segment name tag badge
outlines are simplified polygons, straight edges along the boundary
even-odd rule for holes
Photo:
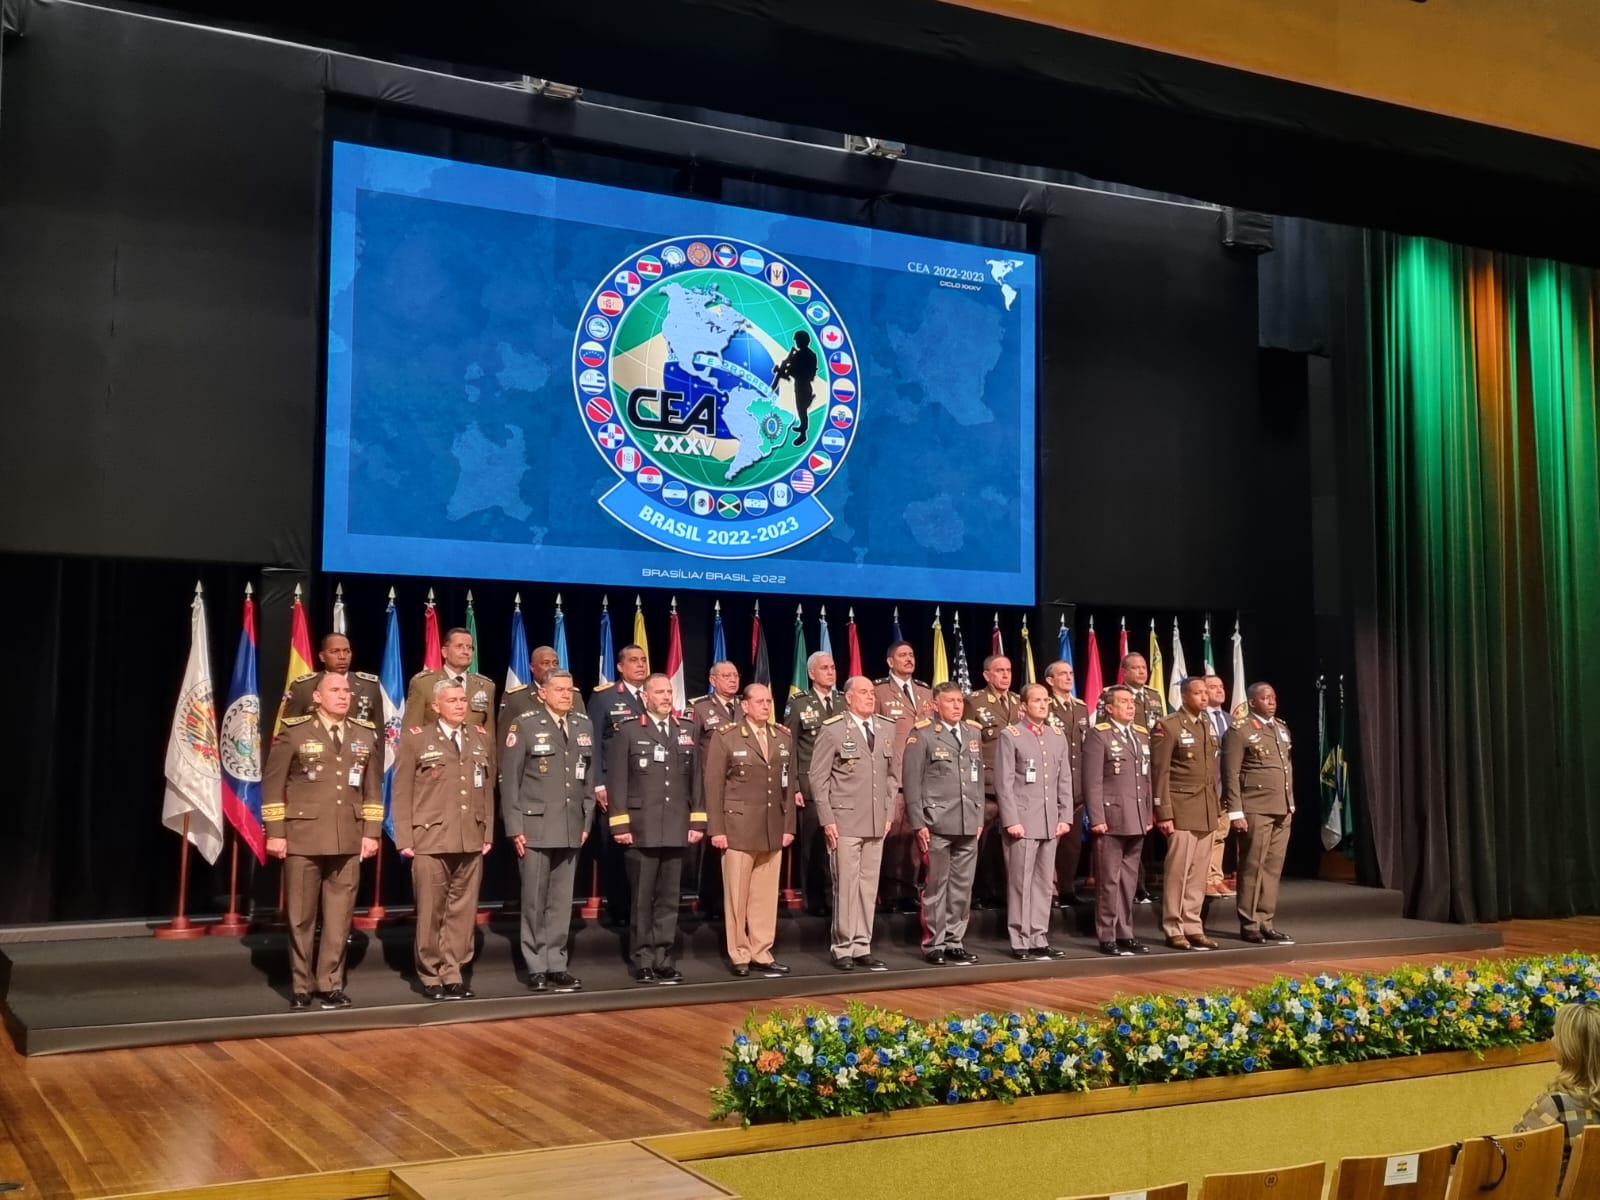
[[[741,759],[748,758],[749,751],[744,749],[733,750],[732,757],[736,759]]]
[[[979,762],[975,759],[969,763],[969,782],[974,783],[979,782],[980,775],[979,768]]]
[[[485,778],[484,767],[480,764],[476,764],[474,768],[474,787],[480,788],[484,786]]]
[[[576,781],[583,782],[586,778],[587,760],[580,757],[576,762],[574,769],[574,776]]]
[[[663,763],[667,761],[667,755],[666,748],[658,744],[653,747],[653,760],[658,763]]]
[[[789,773],[787,764],[784,764],[781,774],[781,782],[780,786],[787,790],[789,784]]]
[[[1030,785],[1037,783],[1037,771],[1035,766],[1033,760],[1028,760],[1028,764],[1025,771],[1025,783]]]
[[[682,747],[688,748],[694,746],[694,739],[690,734],[680,734],[678,744]]]
[[[349,771],[348,780],[349,786],[354,787],[360,787],[364,770],[364,764],[358,762],[352,765]]]

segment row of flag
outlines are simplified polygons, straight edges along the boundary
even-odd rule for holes
[[[246,586],[239,641],[220,722],[214,702],[203,592],[198,585],[191,606],[191,648],[167,750],[163,824],[187,836],[209,863],[217,861],[227,823],[260,862],[265,861],[265,835],[261,815],[262,739],[253,594]],[[384,781],[385,833],[393,839],[390,809],[394,760],[406,687],[394,590],[390,589],[385,617],[385,639],[379,675],[386,748]],[[1336,742],[1328,740],[1319,680],[1319,722],[1325,815],[1331,811],[1323,837],[1349,835],[1350,806],[1343,754],[1343,682],[1339,684],[1340,731]],[[953,664],[947,648],[941,609],[934,609],[930,682],[956,681],[965,693],[974,689],[958,612],[952,612]],[[1160,641],[1152,619],[1148,639],[1149,686],[1166,698],[1169,711],[1179,707],[1181,683],[1189,673],[1176,617],[1171,636],[1172,679],[1168,686]],[[292,609],[286,686],[315,668],[308,621],[298,585]],[[530,652],[520,594],[514,600],[506,689],[526,684]],[[672,681],[675,708],[687,709],[681,629],[675,597],[671,605],[665,672]],[[1075,687],[1092,711],[1104,686],[1097,632],[1091,617],[1086,642],[1087,669]],[[754,603],[748,664],[750,681],[771,685],[772,677],[759,600]],[[796,607],[789,695],[807,687],[809,649],[802,606]],[[602,601],[596,679],[601,685],[614,682],[615,644],[608,598]],[[424,609],[423,670],[439,669],[443,659],[437,609],[431,589]],[[1016,673],[1017,685],[1039,681],[1031,634],[1024,615]],[[1242,634],[1237,621],[1232,637],[1233,709],[1246,703]],[[845,677],[864,674],[859,635],[852,607],[847,618]],[[561,668],[570,670],[565,612],[557,595],[552,642]],[[720,599],[714,606],[711,661],[731,659]],[[649,641],[640,596],[636,598],[630,639],[649,655]],[[1073,664],[1073,639],[1063,616],[1057,634],[1056,658]],[[1118,632],[1116,682],[1124,682],[1122,665],[1131,648],[1125,620]],[[819,612],[817,649],[834,653],[825,605]],[[1203,630],[1202,659],[1206,673],[1216,673],[1209,617]],[[473,634],[474,656],[470,669],[478,670],[475,607],[469,590],[464,627]],[[342,587],[336,591],[331,631],[347,632]],[[991,627],[989,654],[1006,654],[998,611]],[[892,640],[905,641],[897,607],[893,613]],[[280,703],[272,728],[276,734],[286,714]]]

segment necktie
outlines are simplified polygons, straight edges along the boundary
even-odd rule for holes
[[[658,720],[657,725],[658,730],[663,738],[669,737],[668,728],[668,723],[664,720]]]
[[[558,721],[558,727],[565,742],[569,740],[569,735],[567,721],[565,716]]]
[[[336,754],[342,752],[342,735],[341,737],[342,724],[336,723],[331,729],[331,738]]]
[[[764,727],[757,725],[754,730],[759,749],[764,759],[768,756],[768,749],[766,733]]]
[[[462,753],[461,732],[459,728],[452,731],[451,738],[453,744],[458,754]]]
[[[910,682],[902,683],[902,689],[910,706],[915,710],[916,706],[915,697]]]
[[[867,744],[870,752],[875,750],[875,736],[870,722],[862,722],[862,726]]]

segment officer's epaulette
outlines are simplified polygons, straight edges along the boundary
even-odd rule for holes
[[[291,683],[296,684],[309,681],[317,678],[322,673],[313,671],[305,673],[295,678]]]
[[[981,722],[971,719],[965,719],[962,723],[973,728],[981,730],[983,727]]]
[[[1148,735],[1149,731],[1147,727],[1137,724],[1132,725],[1132,727],[1136,732]]]
[[[380,682],[379,677],[375,674],[367,672],[357,671],[353,671],[352,674],[361,679],[373,682]]]
[[[925,681],[918,679],[913,679],[913,687],[931,688],[931,685]]]
[[[414,682],[417,680],[429,675],[440,674],[441,672],[437,670],[424,669],[413,674],[410,678],[410,682]]]
[[[604,683],[597,685],[592,694],[597,694],[606,690],[614,688],[615,682],[609,681]]]
[[[1097,730],[1102,731],[1110,730],[1112,727],[1111,723],[1107,722],[1100,722],[1093,727]]]
[[[931,726],[933,722],[928,717],[915,722],[913,728],[916,729],[922,729]]]
[[[1247,723],[1247,718],[1243,716],[1235,716],[1231,722],[1230,727],[1234,729],[1244,728]]]
[[[510,687],[505,690],[505,695],[509,696],[513,694],[527,689],[528,684],[519,683]]]
[[[887,675],[874,681],[875,686],[889,684],[892,682],[891,677]]]
[[[287,718],[282,722],[286,726],[296,726],[304,723],[312,719],[312,713],[299,716]]]
[[[772,722],[773,728],[786,735],[792,734],[791,733],[790,729],[784,724],[777,722]]]
[[[356,717],[349,717],[352,723],[370,730],[375,730],[376,726],[372,721]]]
[[[843,720],[845,714],[841,713],[824,720],[823,725],[830,725]]]
[[[1005,726],[1004,732],[1009,734],[1015,737],[1019,735],[1017,726],[1013,725]]]

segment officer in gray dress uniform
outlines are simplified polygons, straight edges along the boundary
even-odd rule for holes
[[[928,963],[968,965],[979,958],[964,948],[984,812],[983,762],[980,724],[962,719],[964,697],[958,684],[945,681],[932,690],[935,717],[916,722],[905,742],[902,764],[902,785],[908,820],[928,864],[922,895],[923,954]]]
[[[1068,832],[1072,805],[1072,784],[1066,737],[1050,724],[1050,692],[1043,684],[1025,684],[1021,694],[1023,709],[1020,719],[1006,728],[995,747],[994,778],[999,808],[999,824],[1006,837],[1008,931],[1013,956],[1024,961],[1063,958],[1065,952],[1048,944],[1048,931],[1054,893],[1056,840]]]

